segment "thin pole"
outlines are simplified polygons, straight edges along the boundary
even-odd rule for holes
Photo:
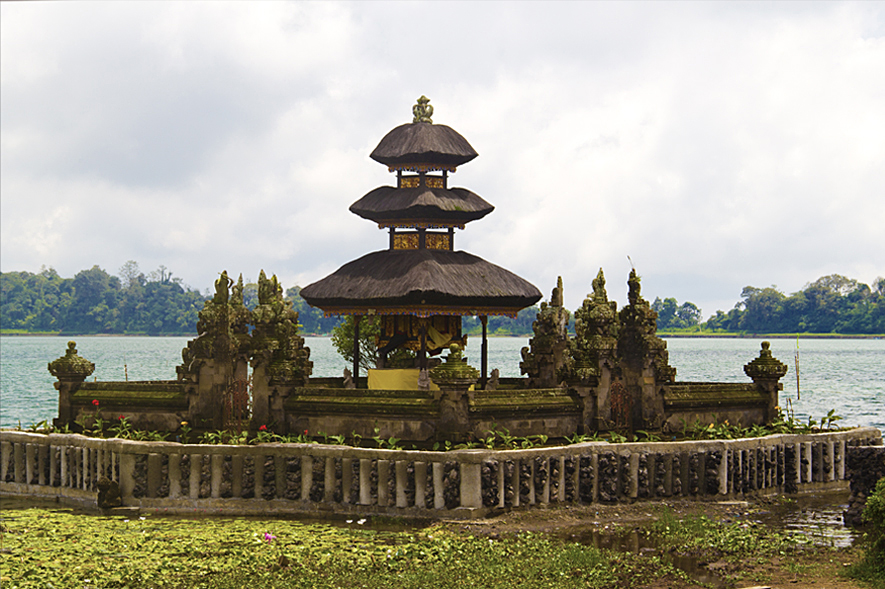
[[[484,315],[480,317],[482,328],[481,360],[481,389],[485,390],[487,382],[488,354],[487,327],[488,316]]]
[[[421,369],[427,369],[426,342],[426,319],[421,318],[420,335],[420,344],[419,367]]]
[[[353,339],[353,372],[354,386],[356,387],[357,380],[359,376],[360,356],[360,347],[359,343],[361,315],[353,315],[354,322]]]

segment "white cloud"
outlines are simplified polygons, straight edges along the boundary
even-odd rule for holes
[[[548,294],[559,274],[565,278],[567,306],[577,306],[601,265],[607,272],[610,295],[623,303],[629,254],[644,277],[644,294],[695,301],[707,314],[733,306],[743,286],[776,284],[789,293],[824,274],[841,273],[868,282],[885,273],[883,188],[885,184],[885,30],[882,4],[334,3],[71,3],[3,4],[0,61],[2,271],[37,270],[44,263],[69,276],[97,263],[112,273],[129,258],[147,269],[163,264],[195,287],[206,288],[223,268],[254,281],[260,268],[277,273],[286,285],[314,281],[363,253],[385,247],[384,232],[347,212],[347,206],[391,176],[367,155],[389,129],[408,120],[414,98],[427,93],[436,107],[435,121],[455,127],[476,147],[481,157],[458,170],[452,182],[472,189],[496,206],[495,213],[459,232],[456,245],[521,274]]]

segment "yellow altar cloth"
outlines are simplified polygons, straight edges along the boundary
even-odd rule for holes
[[[414,368],[410,369],[368,369],[368,388],[378,390],[418,390],[418,384],[419,369]],[[437,386],[431,382],[430,387],[431,390],[440,390]]]

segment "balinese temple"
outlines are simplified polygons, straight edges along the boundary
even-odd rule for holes
[[[302,289],[300,294],[310,305],[322,309],[326,315],[356,315],[355,343],[361,316],[380,315],[382,326],[379,342],[379,368],[383,368],[388,354],[400,347],[416,352],[417,368],[427,368],[427,355],[435,355],[453,343],[467,344],[461,332],[461,316],[479,316],[482,324],[481,381],[485,385],[487,366],[487,317],[494,315],[515,316],[520,310],[536,303],[542,296],[536,287],[509,271],[466,252],[455,250],[455,229],[463,230],[467,223],[483,218],[495,209],[492,205],[468,189],[449,186],[449,175],[479,155],[465,138],[451,127],[432,123],[433,108],[423,95],[413,109],[413,122],[393,128],[369,156],[396,174],[396,186],[382,186],[369,192],[350,207],[351,212],[375,223],[389,234],[388,249],[370,253],[345,265],[329,276]],[[358,349],[355,345],[353,377],[358,376]]]

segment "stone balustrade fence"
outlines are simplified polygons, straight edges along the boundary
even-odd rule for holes
[[[446,452],[372,449],[316,444],[204,445],[89,438],[75,434],[41,434],[8,430],[0,431],[0,490],[4,495],[48,498],[95,506],[100,479],[117,482],[123,506],[170,513],[206,512],[232,514],[311,513],[321,512],[436,517],[473,517],[492,510],[550,503],[610,503],[671,497],[694,498],[724,498],[754,494],[791,493],[845,486],[847,449],[852,446],[882,445],[882,434],[877,428],[860,428],[805,435],[782,434],[752,439],[610,444],[602,442],[513,450],[470,449]]]

